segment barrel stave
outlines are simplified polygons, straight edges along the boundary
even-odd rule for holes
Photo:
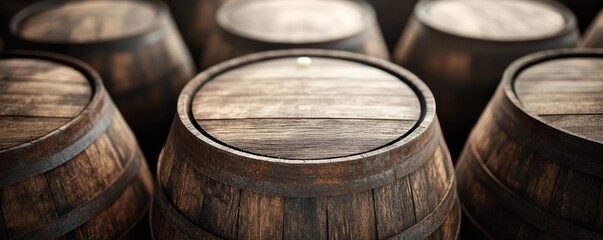
[[[193,221],[201,228],[218,236],[229,239],[238,238],[252,239],[263,238],[274,239],[266,236],[311,236],[323,239],[347,239],[351,238],[366,239],[384,239],[398,235],[430,214],[442,200],[454,176],[451,164],[445,164],[449,160],[444,143],[442,142],[428,162],[414,172],[382,187],[353,194],[334,196],[305,198],[279,197],[251,192],[221,183],[199,173],[182,160],[169,144],[165,147],[161,160],[159,179],[165,186],[165,192],[168,198],[180,212]],[[425,235],[435,239],[439,236],[450,236],[449,240],[457,237],[460,218],[456,203],[441,226],[437,227],[433,233]],[[158,218],[161,223],[155,235],[175,236],[173,232],[178,232],[155,211],[153,218]],[[292,224],[301,221],[306,224]]]

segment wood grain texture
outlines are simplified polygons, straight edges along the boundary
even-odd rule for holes
[[[471,1],[440,1],[419,3],[411,20],[400,40],[394,55],[394,62],[416,74],[425,81],[433,92],[438,104],[438,115],[453,158],[456,159],[463,147],[469,133],[497,87],[507,66],[515,60],[530,53],[551,49],[577,47],[579,35],[575,17],[569,10],[551,2],[509,1]],[[450,8],[459,8],[470,13],[461,14],[457,11],[443,11]],[[437,21],[444,26],[433,25]],[[548,14],[533,14],[534,11]],[[444,8],[439,11],[431,11],[438,8]],[[461,28],[465,23],[471,26]],[[563,21],[553,20],[561,17]],[[453,21],[447,18],[458,19]],[[547,15],[554,19],[548,19]]]
[[[592,118],[588,124],[578,126],[594,105],[601,104],[601,100],[582,93],[600,91],[599,76],[601,52],[573,50],[557,50],[533,55],[521,60],[510,68],[510,72],[473,131],[460,159],[456,170],[459,181],[459,194],[465,208],[465,214],[473,220],[467,230],[496,239],[516,238],[521,239],[600,239],[603,235],[600,226],[602,173],[603,169],[599,160],[602,155],[601,125],[603,120],[597,117]],[[545,116],[550,109],[556,109],[556,114],[568,117],[563,125]],[[581,95],[585,99],[576,99],[568,97],[573,94]]]
[[[29,17],[21,23],[20,36],[24,38],[32,40],[55,41],[67,41],[75,43],[95,42],[121,38],[138,34],[149,30],[153,25],[153,21],[157,21],[157,9],[152,5],[127,1],[78,1],[80,2],[65,3],[54,6],[39,13]]]
[[[433,113],[433,100],[424,85],[401,69],[383,61],[369,60],[358,54],[317,50],[288,50],[253,55],[219,66],[217,70],[203,73],[183,90],[179,112],[160,158],[158,188],[166,190],[157,193],[151,216],[154,236],[161,239],[203,238],[220,239],[457,239],[460,226],[460,217],[455,190],[455,178],[450,158]],[[261,125],[262,117],[286,113],[291,117],[321,114],[331,109],[327,107],[306,110],[302,108],[322,99],[327,102],[333,96],[349,96],[355,104],[377,103],[392,106],[395,110],[370,112],[377,107],[340,110],[333,104],[331,116],[346,116],[357,121],[376,115],[407,116],[417,117],[424,113],[420,128],[408,131],[405,137],[377,150],[351,156],[326,159],[301,160],[267,157],[233,150],[199,132],[200,127],[192,124],[200,118],[215,117],[214,122],[224,121],[224,124],[214,124],[212,133],[227,132],[235,125],[244,126],[236,119],[227,121],[223,118],[260,117],[246,120],[245,127],[237,127],[237,131],[247,131],[258,126],[265,128],[283,126],[270,122]],[[273,130],[285,134],[271,146],[265,143],[270,141],[257,134],[246,139],[248,146],[244,151],[264,143],[266,151],[275,151],[288,146],[297,157],[301,153],[316,157],[326,149],[337,152],[344,150],[358,150],[361,146],[346,143],[330,146],[326,144],[310,147],[309,141],[321,141],[339,133],[342,138],[370,139],[381,133],[360,130],[369,127],[358,124],[357,129],[363,136],[347,136],[341,125],[349,124],[327,117],[314,123],[315,127],[330,127],[322,130],[330,133],[300,140],[301,135],[287,134],[296,129]],[[291,67],[298,56],[310,56],[317,61],[301,71]],[[395,173],[374,185],[363,186],[373,178],[382,179],[381,171]],[[271,106],[273,96],[292,96],[297,98],[293,101],[279,101]],[[368,81],[362,74],[342,75],[343,67],[353,73],[367,73]],[[203,94],[224,99],[221,101],[205,101]],[[340,184],[330,191],[315,191],[331,184]],[[245,97],[251,101],[264,98],[265,102],[245,105]],[[234,133],[230,136],[233,141],[240,141],[250,131],[235,137]],[[226,107],[219,105],[230,101],[239,104]],[[354,176],[339,176],[344,172]],[[420,97],[425,105],[418,105]],[[378,124],[368,120],[365,124]],[[414,105],[416,110],[406,110]],[[294,118],[284,120],[295,122]]]
[[[262,41],[280,43],[311,43],[329,41],[336,39],[344,38],[362,31],[366,23],[371,21],[365,10],[360,5],[347,1],[301,1],[297,0],[291,1],[263,0],[258,1],[234,2],[223,6],[217,14],[218,24],[224,29],[230,32],[237,33],[243,37],[255,39]]]
[[[596,19],[590,24],[588,28],[584,34],[583,45],[584,47],[593,48],[603,48],[603,11],[600,11]]]
[[[521,72],[515,83],[515,90],[519,99],[528,112],[540,116],[549,124],[596,141],[603,141],[603,59],[595,58],[571,58],[547,61],[533,66]]]
[[[22,106],[8,115],[2,115],[1,126],[3,133],[2,148],[0,152],[0,162],[12,169],[5,161],[15,161],[11,157],[13,152],[30,153],[24,148],[32,148],[31,153],[38,151],[49,151],[52,157],[35,159],[31,161],[47,161],[68,156],[66,152],[53,152],[55,148],[47,148],[44,139],[93,138],[91,143],[75,142],[75,156],[59,166],[22,180],[7,184],[4,175],[0,189],[0,235],[5,239],[111,239],[122,237],[128,239],[146,236],[148,230],[144,228],[133,230],[146,214],[152,189],[151,176],[133,135],[121,116],[115,110],[98,78],[94,78],[89,69],[69,60],[52,55],[43,55],[31,53],[17,53],[12,55],[0,54],[0,80],[7,87],[2,89],[0,106]],[[92,125],[100,124],[101,120],[90,118],[99,104],[110,106],[109,125],[96,134],[83,125],[83,132],[72,136],[70,127],[84,121]],[[74,146],[62,146],[65,142],[55,142],[56,148],[63,150]],[[55,105],[53,112],[40,110],[53,107],[44,105]],[[19,159],[28,159],[36,156],[20,155]],[[15,171],[8,174],[30,174]],[[84,90],[75,91],[73,85]],[[37,168],[38,164],[32,164],[31,168]]]
[[[221,142],[241,150],[278,158],[303,159],[317,159],[346,156],[373,150],[389,143],[403,135],[415,125],[421,113],[421,108],[417,96],[408,86],[392,75],[380,70],[352,62],[322,58],[312,58],[312,66],[300,67],[296,62],[296,58],[287,58],[253,64],[219,75],[204,85],[195,96],[192,107],[193,115],[203,130]]]
[[[472,0],[463,2],[453,1],[448,1],[425,5],[421,10],[424,15],[426,22],[442,31],[472,38],[501,40],[508,41],[526,39],[534,39],[546,37],[557,34],[564,30],[568,20],[555,8],[542,3],[531,1],[523,1],[519,2],[507,1],[491,1]]]
[[[189,54],[169,14],[167,7],[160,2],[144,1],[105,1],[45,2],[34,5],[25,10],[12,21],[15,26],[15,47],[40,50],[59,53],[77,58],[92,66],[100,75],[117,106],[135,133],[152,168],[156,166],[156,159],[163,144],[175,111],[177,95],[186,82],[193,77],[194,67]]]
[[[366,2],[340,0],[326,1],[315,0],[309,1],[296,0],[290,1],[268,0],[254,0],[252,1],[231,1],[224,4],[216,14],[218,28],[209,35],[201,59],[201,69],[205,69],[223,61],[251,53],[270,50],[300,48],[312,48],[341,50],[357,52],[389,60],[389,54],[382,35],[376,20],[374,11]]]
[[[79,114],[91,98],[92,90],[86,78],[74,69],[48,61],[25,59],[0,59],[0,125],[3,132],[0,136],[0,150],[16,146],[47,134],[60,127]]]

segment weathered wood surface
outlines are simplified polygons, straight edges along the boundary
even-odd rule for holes
[[[438,114],[454,160],[459,154],[471,129],[495,90],[506,67],[515,59],[530,53],[548,49],[576,47],[579,37],[575,18],[569,10],[555,4],[527,1],[483,1],[479,0],[459,1],[446,0],[420,3],[415,11],[415,16],[412,20],[399,44],[394,57],[396,63],[410,70],[424,80],[433,92],[439,105]]]
[[[90,100],[92,94],[89,82],[82,74],[71,68],[53,62],[30,59],[0,59],[0,66],[0,116],[0,129],[4,132],[0,136],[0,151],[43,136],[62,126],[78,115]]]
[[[34,40],[67,42],[76,43],[96,42],[103,41],[135,35],[139,34],[152,28],[158,14],[158,10],[151,5],[144,4],[128,1],[114,2],[110,1],[93,1],[80,3],[63,4],[32,15],[25,21],[21,24],[19,33],[22,38]]]
[[[198,238],[221,239],[385,239],[395,237],[403,239],[457,239],[460,225],[460,211],[456,201],[455,183],[452,164],[435,117],[433,97],[424,84],[410,73],[385,61],[369,60],[358,54],[317,50],[287,50],[250,55],[219,66],[198,76],[184,89],[179,102],[179,112],[161,156],[158,174],[158,188],[152,213],[153,235],[159,239],[191,239]],[[399,122],[403,127],[377,122],[373,119],[387,119]],[[312,58],[311,64],[298,64],[298,56]],[[341,131],[353,121],[358,131]],[[384,134],[377,132],[369,133],[363,129],[379,128]],[[280,122],[276,124],[262,124],[263,119]],[[304,122],[308,118],[324,122]],[[233,120],[249,120],[244,125]],[[345,96],[352,101],[342,101]]]
[[[97,77],[88,69],[71,60],[48,55],[20,53],[0,55],[0,127],[0,204],[0,239],[114,239],[121,236],[131,240],[146,236],[149,230],[144,225],[152,190],[151,176],[133,134],[113,105]]]
[[[587,30],[584,35],[583,46],[589,48],[603,48],[603,8],[602,10],[598,16],[592,23]]]
[[[100,74],[109,92],[128,123],[133,129],[152,168],[156,166],[156,159],[167,134],[175,110],[177,95],[186,82],[191,79],[194,71],[191,59],[164,5],[157,3],[138,1],[81,1],[56,3],[47,2],[34,5],[24,10],[13,20],[14,32],[19,47],[55,52],[76,57],[90,65]]]
[[[496,94],[475,128],[462,154],[456,170],[459,181],[459,194],[466,214],[472,221],[466,228],[468,233],[484,236],[493,239],[602,239],[603,232],[601,192],[603,188],[603,150],[603,120],[601,116],[603,101],[603,79],[600,66],[603,62],[603,52],[571,50],[538,53],[518,61],[509,70]],[[556,121],[560,117],[564,118],[562,122]],[[586,124],[584,118],[590,118]]]
[[[307,68],[299,67],[295,57],[252,64],[220,75],[204,85],[194,97],[192,109],[193,115],[203,130],[224,144],[258,154],[280,158],[307,159],[337,157],[352,155],[373,150],[396,140],[416,124],[420,116],[420,104],[415,93],[407,86],[401,84],[398,78],[381,70],[357,63],[340,61],[327,58],[312,58],[312,66]]]
[[[342,0],[326,1],[314,0],[310,1],[296,0],[291,1],[269,0],[254,0],[250,1],[235,1],[227,2],[221,6],[216,14],[218,29],[209,34],[201,62],[201,70],[223,61],[250,53],[279,49],[302,48],[313,48],[343,50],[362,53],[381,58],[388,59],[389,55],[375,17],[374,10],[365,2],[348,1]]]

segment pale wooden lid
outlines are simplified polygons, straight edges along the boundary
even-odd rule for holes
[[[42,10],[37,11],[21,20],[18,27],[19,35],[23,38],[30,40],[57,42],[83,43],[104,41],[118,39],[132,36],[143,33],[153,27],[159,12],[155,5],[139,1],[76,1],[56,4]],[[42,4],[35,7],[43,8]]]
[[[41,137],[64,125],[78,115],[87,105],[91,99],[93,90],[89,82],[84,75],[72,68],[64,65],[45,60],[18,58],[13,59],[0,59],[0,128],[2,132],[0,136],[0,151]]]
[[[558,7],[545,3],[533,1],[499,0],[494,1],[470,0],[456,1],[452,0],[426,2],[418,11],[418,15],[422,16],[423,21],[442,31],[453,34],[471,38],[506,41],[540,39],[556,35],[563,31],[568,24],[568,18]]]
[[[603,142],[603,58],[585,57],[572,57],[545,61],[529,67],[521,72],[516,79],[514,85],[516,95],[528,112],[537,115],[550,125],[563,129],[591,140]]]
[[[217,16],[218,23],[222,29],[239,36],[259,41],[277,43],[314,43],[332,41],[353,36],[362,32],[366,29],[370,16],[364,5],[353,1],[341,0],[324,1],[320,0],[247,0],[245,1],[233,1],[226,4],[219,9]]]
[[[200,88],[193,98],[192,107],[192,115],[203,130],[210,136],[222,143],[243,151],[269,157],[289,159],[321,159],[347,156],[359,154],[380,148],[401,138],[418,122],[422,113],[420,101],[414,91],[402,80],[382,70],[365,64],[344,60],[322,57],[313,57],[309,66],[300,58],[286,57],[248,64],[223,73],[210,80]]]

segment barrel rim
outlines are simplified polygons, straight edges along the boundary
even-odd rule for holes
[[[415,17],[421,25],[423,27],[433,31],[437,32],[446,36],[467,41],[482,43],[509,44],[526,44],[550,40],[571,34],[578,31],[577,20],[575,14],[563,4],[550,0],[542,0],[544,1],[534,2],[536,4],[546,5],[555,9],[566,19],[563,29],[557,32],[539,37],[529,38],[522,38],[506,40],[487,37],[482,37],[480,38],[457,34],[445,30],[437,27],[432,24],[425,11],[427,5],[435,3],[432,1],[421,1],[417,3],[413,11]],[[512,0],[501,0],[504,1],[514,1]]]
[[[348,35],[344,35],[326,40],[322,41],[289,42],[285,41],[268,41],[264,39],[259,39],[240,31],[233,27],[231,23],[227,22],[226,17],[227,10],[237,4],[241,3],[238,1],[228,1],[221,6],[219,8],[216,13],[216,23],[220,31],[246,41],[255,46],[262,46],[268,44],[277,48],[295,48],[312,47],[312,45],[336,45],[341,42],[353,42],[356,38],[364,36],[371,27],[376,27],[377,20],[375,11],[371,5],[364,1],[348,1],[338,0],[347,3],[357,5],[365,17],[365,21],[362,22],[364,26],[358,29],[359,30]],[[250,1],[261,2],[267,0],[252,0]],[[268,0],[271,1],[278,1],[276,0]]]
[[[126,41],[138,41],[158,32],[162,32],[162,19],[169,15],[169,11],[166,3],[158,0],[133,0],[132,2],[139,4],[144,4],[151,5],[157,12],[152,24],[143,30],[132,34],[128,34],[124,36],[92,41],[78,42],[71,42],[67,40],[55,40],[31,39],[23,37],[20,32],[23,22],[32,16],[49,8],[64,4],[69,4],[70,2],[51,0],[43,0],[43,1],[32,4],[19,11],[10,20],[9,25],[10,35],[14,38],[22,42],[29,44],[40,44],[56,46],[60,48],[67,48],[70,46],[87,46],[110,45],[118,45]],[[98,1],[113,2],[110,0],[100,0]]]
[[[117,112],[104,88],[100,77],[91,67],[76,59],[58,54],[36,51],[22,51],[18,50],[0,53],[0,59],[22,58],[39,59],[58,63],[72,68],[79,72],[89,81],[92,92],[90,100],[77,116],[58,128],[40,137],[0,151],[0,188],[6,186],[23,181],[29,178],[46,172],[68,161],[85,149],[107,128]]]
[[[341,51],[312,49],[291,49],[262,52],[251,54],[224,62],[208,69],[199,74],[186,85],[179,96],[177,110],[178,117],[187,129],[191,133],[198,139],[221,151],[225,151],[249,159],[267,162],[306,165],[325,164],[358,160],[371,157],[391,151],[425,135],[431,125],[437,122],[435,117],[436,107],[433,95],[425,83],[418,77],[409,71],[403,68],[384,60],[360,54]],[[351,155],[328,158],[302,160],[271,157],[257,154],[238,149],[214,139],[199,126],[192,114],[192,103],[195,95],[204,84],[220,74],[245,65],[262,61],[297,56],[322,57],[350,61],[378,68],[396,77],[406,84],[417,96],[420,103],[421,113],[419,118],[410,130],[393,141],[370,151]]]
[[[514,86],[518,76],[525,70],[535,65],[551,60],[581,57],[590,57],[603,59],[603,49],[559,49],[542,51],[525,56],[512,63],[505,71],[502,78],[501,87],[504,89],[505,95],[508,98],[515,108],[525,114],[529,117],[537,121],[544,126],[547,131],[561,132],[566,136],[575,137],[587,142],[603,144],[603,141],[597,141],[593,139],[590,139],[560,127],[556,127],[546,121],[540,116],[529,111],[525,108],[522,102],[516,94]]]
[[[82,74],[90,84],[92,91],[92,95],[90,100],[77,116],[58,128],[59,129],[69,128],[77,122],[86,121],[90,116],[95,106],[100,106],[103,96],[103,86],[99,76],[93,69],[82,62],[76,59],[70,57],[57,54],[38,51],[28,51],[17,50],[15,51],[7,51],[0,54],[0,59],[2,60],[7,59],[20,58],[49,61],[63,65],[72,68]],[[34,144],[47,138],[52,135],[59,134],[63,131],[54,130],[42,136],[30,141],[8,148],[0,150],[0,154],[8,152]]]

